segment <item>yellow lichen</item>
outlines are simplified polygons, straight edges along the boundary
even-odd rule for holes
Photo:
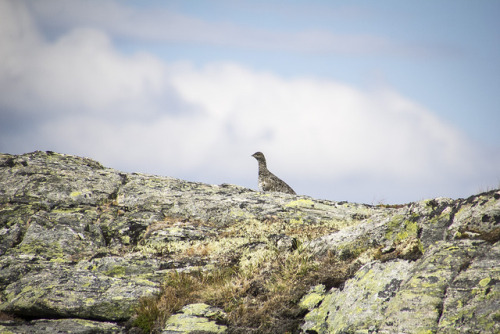
[[[300,199],[292,201],[285,205],[285,207],[314,207],[315,205],[315,204],[312,200],[308,199]]]
[[[491,278],[489,277],[487,277],[479,281],[479,285],[482,287],[484,287],[488,285],[491,280]]]

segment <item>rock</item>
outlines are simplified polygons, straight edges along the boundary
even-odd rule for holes
[[[162,332],[162,334],[174,334],[209,333],[225,333],[227,329],[226,326],[217,324],[215,320],[221,320],[225,318],[225,314],[221,309],[213,307],[203,303],[193,304],[187,305],[182,309],[180,313],[173,315],[168,319],[165,327]]]
[[[384,314],[381,310],[386,309],[402,283],[407,277],[411,266],[408,261],[397,260],[384,264],[378,261],[372,262],[360,268],[354,277],[345,284],[343,290],[335,289],[329,292],[327,296],[321,296],[324,300],[319,306],[305,316],[305,322],[301,329],[305,331],[321,333],[329,333],[333,331],[346,332],[363,329],[371,330],[384,320]]]
[[[319,285],[311,287],[310,291],[305,295],[302,298],[299,303],[299,306],[306,309],[311,310],[317,307],[323,300],[325,296],[325,287],[323,284],[319,284]]]
[[[0,154],[0,332],[25,333],[63,332],[88,333],[138,332],[132,323],[140,300],[152,300],[161,293],[165,278],[170,273],[210,273],[227,267],[238,273],[217,288],[235,300],[222,310],[211,306],[210,298],[201,294],[183,303],[168,316],[159,331],[165,333],[246,333],[251,332],[276,333],[292,332],[315,333],[444,333],[467,332],[499,333],[500,326],[500,189],[462,199],[439,198],[394,206],[379,206],[319,200],[304,196],[262,193],[234,185],[211,185],[137,173],[123,173],[86,158],[49,152],[35,152],[21,155]],[[254,316],[236,325],[239,313],[254,312]],[[290,299],[285,299],[283,290],[288,292]],[[276,304],[266,304],[275,297]]]
[[[499,264],[500,254],[500,243],[498,242],[492,247],[479,247],[477,255],[463,267],[446,288],[446,293],[442,307],[442,312],[438,326],[438,331],[444,333],[448,333],[459,327],[462,332],[498,332],[500,325],[500,268]]]
[[[139,298],[145,295],[149,295],[158,291],[155,284],[146,280],[118,279],[112,274],[107,274],[94,273],[90,270],[79,270],[70,265],[63,265],[59,263],[39,262],[35,268],[7,286],[3,292],[3,298],[0,311],[32,318],[72,317],[85,319],[114,320],[127,320],[132,314],[133,308]]]
[[[41,320],[35,320],[24,323],[20,323],[15,321],[0,321],[0,333],[5,334],[44,334],[63,333],[86,334],[100,333],[107,334],[118,334],[125,333],[122,327],[112,323],[94,321],[79,319],[58,319],[54,320],[50,319],[45,319]]]

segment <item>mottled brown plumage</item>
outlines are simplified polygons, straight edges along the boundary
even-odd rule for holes
[[[260,191],[273,192],[281,192],[291,194],[296,194],[294,190],[287,184],[268,170],[266,164],[266,160],[262,152],[257,152],[252,155],[258,162],[258,187]]]

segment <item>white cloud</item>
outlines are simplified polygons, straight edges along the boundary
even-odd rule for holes
[[[320,178],[328,177],[337,178],[370,170],[373,175],[391,175],[396,178],[425,177],[435,170],[440,172],[459,166],[461,171],[468,172],[470,168],[467,158],[471,156],[471,148],[460,134],[427,110],[390,90],[362,91],[341,83],[311,78],[284,79],[269,73],[258,73],[233,64],[214,64],[201,69],[183,67],[171,76],[171,81],[184,101],[202,106],[213,119],[230,126],[233,137],[254,147],[263,147],[283,161],[290,160],[279,167],[286,168],[293,158],[299,157],[290,171],[308,169]]]
[[[80,26],[84,26],[105,31],[114,37],[159,42],[178,42],[209,46],[227,46],[255,50],[289,51],[298,53],[356,55],[362,54],[418,57],[443,52],[438,48],[425,46],[415,43],[404,43],[375,34],[359,33],[343,33],[315,28],[293,31],[263,29],[234,22],[232,17],[228,17],[223,21],[209,21],[200,17],[192,16],[161,7],[133,7],[111,0],[74,0],[70,2],[57,0],[26,2],[41,25],[50,31],[65,31]],[[328,17],[358,17],[363,10],[354,8],[337,7]],[[312,15],[312,21],[319,13],[310,14],[311,4],[289,6],[278,5],[281,14],[290,10]],[[252,12],[242,4],[228,4],[239,11]],[[261,10],[277,10],[274,5],[265,4]],[[258,22],[258,14],[254,12],[255,18]]]
[[[0,89],[7,94],[0,95],[0,107],[9,114],[3,127],[11,129],[0,133],[0,151],[17,153],[39,149],[50,149],[65,153],[90,156],[112,167],[134,171],[154,173],[215,183],[228,182],[254,187],[257,167],[250,155],[259,149],[266,153],[270,168],[302,193],[339,200],[369,201],[383,198],[395,201],[419,199],[425,196],[455,195],[467,191],[479,180],[479,174],[494,175],[486,165],[492,162],[483,156],[457,131],[429,111],[388,88],[364,91],[340,82],[311,78],[286,79],[272,73],[256,71],[238,64],[218,63],[196,68],[190,62],[170,64],[146,54],[126,56],[117,51],[104,32],[93,29],[74,29],[52,42],[43,41],[23,7],[14,2],[2,2],[1,44],[10,46],[0,57]],[[29,118],[32,124],[22,125]]]

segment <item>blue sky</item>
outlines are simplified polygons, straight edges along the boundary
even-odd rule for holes
[[[110,167],[126,171],[156,174],[215,184],[232,183],[255,189],[257,164],[250,155],[259,149],[267,155],[269,168],[301,194],[327,199],[374,203],[399,203],[434,197],[463,197],[500,186],[500,10],[499,1],[279,1],[72,1],[53,0],[21,1],[0,0],[0,152],[17,154],[39,149],[91,157]]]

